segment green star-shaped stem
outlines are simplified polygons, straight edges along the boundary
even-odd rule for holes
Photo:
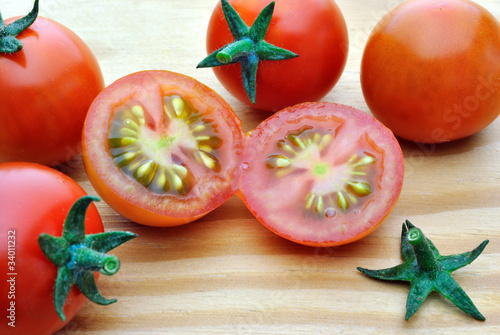
[[[285,60],[299,56],[288,50],[276,46],[269,43],[264,40],[274,11],[275,2],[273,1],[262,10],[250,28],[246,24],[227,0],[221,0],[222,9],[230,30],[234,38],[233,42],[213,52],[198,64],[197,68],[213,67],[226,65],[238,62],[241,64],[241,69],[244,88],[251,102],[255,105],[256,91],[256,79],[259,60]]]
[[[87,210],[92,201],[100,201],[100,199],[92,196],[84,196],[76,201],[71,208],[65,221],[62,237],[56,237],[46,234],[41,234],[38,239],[39,245],[43,252],[58,268],[54,291],[54,302],[56,311],[62,320],[66,319],[62,309],[70,290],[75,284],[88,299],[98,304],[107,305],[116,301],[116,299],[106,300],[99,292],[95,281],[94,272],[98,271],[106,275],[113,275],[119,270],[120,262],[116,256],[109,255],[105,253],[137,236],[136,234],[129,232],[109,232],[89,235],[85,235],[85,227],[84,223]]]
[[[33,9],[30,13],[23,17],[6,26],[3,19],[0,13],[0,53],[15,53],[20,51],[23,47],[21,42],[15,37],[28,28],[35,20],[38,15],[38,4],[39,0],[35,0]]]
[[[405,320],[408,320],[417,310],[429,294],[433,291],[438,291],[466,313],[479,320],[484,321],[484,317],[478,310],[468,296],[452,277],[450,273],[469,264],[479,256],[489,241],[485,240],[478,247],[471,251],[456,255],[442,256],[432,242],[426,238],[420,229],[415,227],[412,223],[407,220],[402,226],[401,248],[403,263],[395,267],[379,270],[370,270],[360,267],[356,268],[366,275],[377,279],[395,281],[410,281],[411,285],[407,300]]]

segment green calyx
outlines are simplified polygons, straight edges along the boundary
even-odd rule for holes
[[[451,275],[452,272],[471,263],[482,253],[489,241],[485,240],[478,247],[471,251],[456,255],[442,256],[432,242],[423,235],[422,231],[406,220],[402,227],[401,248],[403,263],[395,267],[379,270],[370,270],[360,267],[356,268],[367,276],[382,280],[399,281],[410,281],[411,285],[407,300],[405,320],[408,320],[417,310],[429,294],[433,291],[439,292],[466,313],[479,320],[484,321],[485,317],[480,313],[471,300]]]
[[[30,13],[23,17],[6,26],[3,19],[0,13],[0,53],[7,53],[9,54],[19,52],[23,47],[22,43],[15,37],[25,30],[34,22],[38,15],[38,0],[35,0],[34,6]]]
[[[238,62],[241,64],[241,69],[244,88],[251,102],[255,105],[256,91],[256,80],[258,64],[261,60],[284,60],[298,57],[298,55],[288,50],[272,45],[264,40],[274,11],[275,1],[272,2],[264,8],[256,19],[251,27],[248,27],[236,11],[227,0],[221,0],[222,9],[230,30],[234,38],[233,42],[213,52],[198,64],[197,68],[213,67],[226,65]]]
[[[93,272],[99,271],[105,275],[114,275],[119,269],[121,261],[115,256],[105,254],[109,251],[137,236],[136,234],[129,232],[109,232],[89,235],[85,235],[85,227],[84,223],[87,209],[93,201],[100,201],[100,199],[92,196],[84,196],[76,201],[71,208],[65,221],[62,237],[56,237],[46,234],[41,234],[38,239],[39,246],[50,261],[58,267],[58,271],[54,291],[54,301],[56,310],[60,318],[65,321],[63,309],[66,299],[72,286],[76,285],[89,300],[101,305],[106,305],[116,302],[116,299],[106,299],[99,293]]]

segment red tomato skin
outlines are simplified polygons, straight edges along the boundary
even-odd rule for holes
[[[85,117],[89,106],[98,93],[104,88],[104,81],[98,62],[86,44],[74,33],[59,23],[44,17],[38,17],[34,23],[17,37],[23,44],[23,48],[20,52],[12,54],[0,54],[0,139],[0,162],[17,161],[25,161],[54,166],[70,160],[81,152],[81,134]],[[7,23],[15,20],[10,18]]]
[[[399,137],[416,142],[435,143],[450,141],[470,136],[484,128],[496,119],[500,112],[500,24],[487,10],[472,2],[465,0],[447,0],[438,2],[430,0],[413,0],[401,4],[384,17],[372,32],[365,49],[361,67],[361,83],[366,102],[373,114]]]
[[[275,112],[285,107],[308,101],[317,101],[329,93],[341,77],[348,56],[348,34],[344,17],[336,3],[331,0],[302,1],[296,0],[276,0],[273,16],[265,38],[267,42],[296,53],[299,57],[282,61],[260,61],[257,75],[256,101],[253,105],[248,98],[242,83],[240,64],[237,63],[213,68],[214,73],[224,87],[239,100],[255,108]],[[234,41],[226,22],[219,1],[210,18],[207,34],[207,50],[208,54]],[[270,0],[233,0],[229,2],[240,15],[249,27],[263,8],[269,4]]]
[[[67,320],[64,324],[55,311],[53,293],[58,268],[42,253],[37,241],[39,235],[44,232],[54,236],[61,236],[64,222],[67,214],[74,202],[86,193],[79,185],[67,176],[46,166],[32,163],[8,163],[0,164],[0,242],[0,262],[2,284],[0,288],[0,305],[2,320],[0,324],[0,333],[5,334],[42,335],[54,333],[70,321],[78,312],[87,300],[75,285],[70,292],[64,310]],[[91,234],[103,232],[103,225],[96,207],[92,204],[88,209],[85,221],[86,233]],[[15,236],[15,270],[8,268],[8,236]],[[10,303],[15,303],[15,328],[8,325],[10,313]],[[15,278],[15,289],[11,290],[10,285],[6,285],[7,279]]]

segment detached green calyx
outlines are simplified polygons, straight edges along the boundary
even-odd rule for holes
[[[250,28],[245,23],[236,11],[227,0],[221,0],[222,9],[230,30],[234,38],[233,42],[213,52],[198,64],[197,68],[214,67],[240,62],[244,88],[251,102],[255,105],[256,89],[256,79],[258,64],[260,60],[284,60],[296,57],[299,55],[285,49],[272,45],[264,40],[274,11],[275,2],[273,1],[263,9]]]
[[[58,268],[54,292],[54,301],[56,310],[61,319],[66,320],[63,310],[64,304],[71,288],[75,284],[88,299],[98,304],[107,305],[116,302],[116,299],[106,300],[99,292],[95,281],[94,272],[98,271],[106,275],[113,275],[119,270],[120,262],[116,256],[106,255],[107,252],[137,236],[136,234],[129,232],[111,232],[89,235],[85,235],[85,228],[84,224],[86,212],[92,201],[100,201],[100,199],[92,196],[84,196],[75,202],[69,212],[64,225],[62,237],[56,237],[46,234],[41,234],[38,239],[39,245],[43,252]]]
[[[379,270],[370,270],[360,267],[356,268],[367,276],[383,280],[400,281],[410,281],[411,285],[407,301],[405,320],[408,320],[417,310],[429,294],[433,291],[438,291],[466,313],[479,320],[484,321],[485,317],[479,312],[469,297],[452,277],[450,273],[469,264],[479,256],[489,241],[485,240],[478,247],[471,251],[456,255],[442,256],[432,242],[423,235],[422,231],[406,220],[402,227],[401,247],[403,264],[390,268]]]
[[[15,37],[19,34],[25,30],[34,22],[37,17],[38,13],[38,0],[35,0],[34,6],[31,12],[24,17],[19,19],[6,26],[3,19],[0,13],[0,53],[14,53],[18,52],[23,48],[22,43]]]

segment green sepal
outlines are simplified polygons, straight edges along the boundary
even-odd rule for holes
[[[114,231],[97,234],[87,235],[85,239],[85,244],[90,248],[101,253],[105,253],[113,249],[134,238],[138,236],[134,233],[121,231]]]
[[[105,253],[137,236],[136,234],[129,232],[113,232],[85,235],[85,222],[86,212],[91,203],[101,199],[91,196],[84,196],[76,201],[71,208],[65,220],[62,237],[56,237],[46,234],[41,234],[38,239],[39,246],[48,259],[58,267],[57,276],[54,288],[54,303],[56,311],[61,319],[65,322],[63,308],[68,295],[73,285],[77,286],[88,299],[98,304],[107,305],[116,301],[116,299],[106,299],[100,294],[95,281],[94,272],[98,271],[106,275],[113,275],[120,269],[120,260],[115,256]]]
[[[54,302],[56,311],[59,316],[64,323],[66,320],[63,310],[64,305],[70,290],[75,282],[75,275],[67,266],[62,266],[58,268],[57,276],[54,289]]]
[[[226,0],[221,0],[221,6],[230,31],[233,36],[235,40],[240,40],[248,35],[249,28],[229,2]]]
[[[275,5],[275,1],[272,1],[261,11],[248,31],[248,34],[254,42],[258,42],[264,39],[270,24],[274,11]]]
[[[485,240],[477,247],[474,250],[457,255],[443,256],[439,261],[441,265],[445,271],[452,272],[471,263],[473,261],[480,255],[486,246],[490,242],[487,240]]]
[[[276,46],[269,43],[264,40],[266,34],[273,15],[275,5],[274,1],[270,3],[263,9],[250,28],[245,23],[236,11],[227,0],[221,0],[222,9],[229,28],[234,38],[233,42],[211,53],[197,65],[197,68],[216,67],[240,62],[242,78],[244,88],[250,101],[255,105],[256,93],[256,82],[258,63],[262,60],[279,61],[299,57],[296,53]]]
[[[19,52],[23,47],[21,42],[17,39],[15,37],[22,32],[28,28],[36,19],[38,15],[39,8],[38,4],[39,0],[35,0],[33,8],[27,15],[15,21],[6,26],[3,19],[0,13],[0,53],[10,53],[8,54]]]
[[[107,299],[102,296],[99,292],[96,283],[94,274],[90,272],[86,272],[77,278],[76,283],[77,286],[80,290],[88,299],[97,304],[102,305],[108,305],[117,301],[116,299]]]
[[[100,199],[96,197],[90,196],[84,196],[76,201],[74,205],[71,208],[66,218],[63,230],[63,234],[62,237],[67,240],[71,244],[79,244],[84,242],[85,238],[85,220],[86,212],[88,208],[93,201],[100,201]]]
[[[252,57],[245,58],[240,61],[241,65],[242,77],[244,87],[247,94],[251,102],[255,104],[256,94],[256,81],[259,59],[255,56],[250,56]]]
[[[59,267],[64,265],[71,260],[71,253],[69,252],[69,248],[70,244],[64,238],[56,237],[43,233],[38,238],[38,243],[43,252],[49,259],[54,264]]]
[[[401,264],[397,266],[390,268],[378,270],[373,270],[365,269],[360,267],[356,268],[361,272],[370,277],[371,277],[383,280],[398,281],[409,281],[411,278],[411,270],[412,270],[410,266],[406,264]]]
[[[456,255],[442,256],[432,242],[417,228],[407,220],[402,226],[401,243],[401,251],[403,263],[391,268],[380,270],[371,270],[359,267],[357,269],[364,274],[377,279],[394,281],[395,280],[410,281],[411,285],[407,299],[405,319],[408,320],[418,309],[429,294],[433,291],[439,292],[466,313],[479,320],[484,321],[485,319],[465,292],[451,276],[452,272],[470,263],[480,255],[488,243],[488,239],[481,243],[478,247],[471,251]]]
[[[411,280],[412,284],[411,284],[407,299],[406,305],[406,309],[405,320],[408,320],[418,309],[429,294],[433,291],[432,280],[426,276],[420,276],[422,277],[417,277]]]

